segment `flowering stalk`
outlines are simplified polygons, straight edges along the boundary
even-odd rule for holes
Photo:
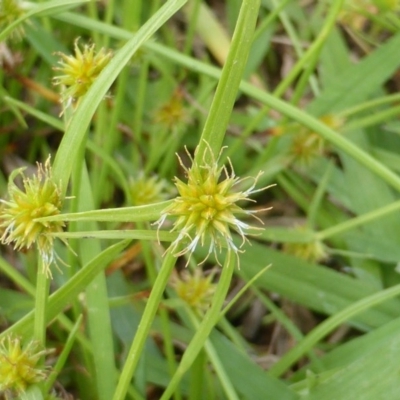
[[[167,400],[171,397],[183,376],[191,366],[208,338],[212,330],[219,320],[219,314],[225,300],[229,287],[233,273],[235,264],[232,256],[228,254],[225,260],[220,279],[215,291],[211,305],[191,341],[185,351],[177,370],[168,385],[160,400]]]
[[[43,347],[47,346],[46,345],[46,338],[47,316],[47,309],[49,292],[50,284],[50,279],[48,274],[38,273],[36,283],[35,305],[34,330],[34,337],[39,344]],[[43,260],[39,260],[39,262],[43,263]]]
[[[229,50],[215,94],[201,137],[198,150],[195,159],[197,163],[203,162],[204,158],[209,162],[207,158],[209,155],[207,148],[211,148],[214,154],[218,154],[222,145],[231,115],[232,111],[251,47],[252,43],[260,5],[260,0],[243,0]]]
[[[176,263],[176,258],[172,255],[170,251],[167,251],[158,275],[152,289],[143,314],[133,341],[125,362],[113,399],[114,400],[119,400],[125,398],[129,386],[137,366],[140,358],[153,321],[161,300],[162,295],[168,282],[170,274]]]

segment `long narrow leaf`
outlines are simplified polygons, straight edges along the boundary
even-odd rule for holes
[[[61,182],[62,188],[62,193],[66,192],[69,179],[75,159],[77,155],[76,149],[80,147],[93,116],[98,106],[121,71],[135,53],[165,22],[185,4],[186,0],[169,0],[164,6],[141,27],[137,32],[115,55],[96,80],[93,85],[82,99],[81,103],[71,119],[58,150],[54,163],[53,171],[55,180]]]

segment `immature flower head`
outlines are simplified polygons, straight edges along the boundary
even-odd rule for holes
[[[257,229],[240,220],[239,216],[253,215],[254,212],[245,210],[238,205],[241,200],[252,201],[248,196],[263,189],[254,190],[259,175],[253,179],[253,183],[250,188],[244,191],[235,191],[235,187],[244,180],[235,176],[232,165],[230,165],[231,172],[229,173],[226,167],[218,165],[219,158],[215,159],[209,147],[212,161],[207,163],[204,159],[200,165],[188,154],[192,164],[191,168],[187,169],[179,158],[181,164],[185,171],[188,179],[186,183],[175,177],[175,182],[179,195],[170,206],[166,208],[157,224],[161,226],[167,217],[171,216],[176,218],[172,231],[178,231],[178,238],[170,245],[176,256],[193,252],[198,245],[208,247],[208,256],[212,251],[217,258],[216,250],[225,247],[237,254],[240,250],[233,242],[231,231],[236,231],[242,238],[242,246],[246,240],[246,235],[250,229]]]
[[[288,242],[283,245],[283,251],[304,260],[315,263],[316,262],[320,262],[325,260],[329,257],[325,246],[321,240],[315,239],[314,240],[306,242],[301,243],[297,242]],[[304,226],[300,226],[296,228],[297,231],[302,232],[309,233],[308,228]]]
[[[327,153],[327,144],[325,139],[317,133],[305,127],[300,127],[291,132],[293,137],[290,152],[296,162],[302,166],[309,166],[317,158]],[[318,120],[333,129],[337,129],[342,125],[343,121],[338,117],[331,115],[325,115]]]
[[[38,162],[38,169],[37,174],[30,178],[25,177],[23,173],[23,169],[16,170],[11,174],[8,187],[9,200],[0,200],[4,204],[0,211],[0,227],[5,229],[1,239],[2,244],[14,244],[14,249],[30,248],[35,242],[41,256],[46,273],[50,273],[49,266],[54,260],[53,237],[46,234],[63,231],[64,222],[40,222],[36,220],[38,218],[52,216],[59,214],[62,207],[62,201],[59,186],[53,181],[50,163],[50,158],[48,158],[44,166]],[[23,179],[23,191],[14,182],[16,175],[21,175]]]
[[[8,336],[0,341],[0,393],[4,391],[13,394],[20,394],[25,391],[28,386],[42,381],[46,379],[47,374],[45,369],[39,365],[40,358],[48,353],[45,351],[39,351],[37,343],[32,341],[23,347],[19,338],[15,338]]]
[[[0,0],[0,31],[6,28],[24,14],[24,11],[20,5],[18,0]],[[24,28],[20,25],[12,32],[11,37],[15,39],[21,39],[24,33]]]
[[[112,53],[102,48],[99,52],[95,53],[95,44],[87,44],[83,46],[83,50],[81,50],[78,43],[80,39],[76,39],[74,45],[75,56],[58,53],[61,58],[59,62],[59,67],[55,67],[54,70],[58,71],[62,74],[53,78],[53,84],[62,86],[62,100],[64,104],[68,105],[76,101],[85,94],[89,89],[100,73],[108,63],[112,57]]]
[[[137,178],[131,181],[129,186],[133,205],[137,206],[160,202],[166,200],[168,196],[166,189],[166,181],[163,180],[155,176],[148,177],[141,173]]]
[[[183,95],[183,90],[177,89],[166,103],[156,111],[155,116],[155,122],[159,123],[167,128],[172,129],[176,127],[181,123],[189,122],[189,117],[187,109],[185,107]]]
[[[171,284],[175,290],[178,297],[194,309],[202,312],[207,310],[210,305],[217,285],[213,283],[214,273],[210,273],[207,277],[201,269],[195,269],[193,273],[192,273],[187,270],[181,271],[179,275],[177,273],[172,276],[171,280]]]

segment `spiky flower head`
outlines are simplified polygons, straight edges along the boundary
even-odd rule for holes
[[[138,206],[160,202],[166,200],[168,196],[167,190],[167,185],[166,181],[161,179],[155,175],[150,177],[147,176],[142,173],[135,179],[131,179],[129,187],[133,205]]]
[[[63,103],[67,106],[76,102],[87,92],[93,83],[110,60],[113,54],[102,47],[96,54],[95,49],[95,44],[85,44],[82,51],[79,46],[79,38],[74,41],[74,47],[75,55],[66,55],[60,52],[56,53],[62,58],[59,62],[59,66],[53,69],[58,71],[62,74],[53,78],[53,84],[62,86],[62,91],[61,95]]]
[[[169,246],[176,256],[193,253],[197,246],[208,247],[208,254],[203,263],[213,251],[217,259],[217,251],[224,247],[238,255],[240,248],[247,240],[246,236],[250,230],[258,229],[240,220],[239,217],[254,215],[254,211],[247,211],[237,204],[243,201],[253,201],[248,196],[267,188],[254,189],[261,173],[254,178],[249,178],[253,181],[249,189],[243,191],[235,190],[238,185],[245,180],[236,177],[232,166],[229,161],[231,173],[225,166],[219,166],[219,158],[215,159],[212,150],[208,146],[211,162],[204,160],[200,163],[196,162],[187,151],[192,164],[190,169],[186,168],[178,155],[180,163],[185,171],[188,179],[184,182],[175,177],[175,184],[180,195],[174,199],[173,203],[164,210],[161,217],[156,223],[160,227],[168,216],[176,218],[172,230],[178,232],[178,238]],[[242,239],[242,244],[237,248],[232,237],[232,231],[238,232]]]
[[[46,379],[47,375],[46,369],[40,365],[40,361],[43,356],[49,352],[45,350],[39,351],[37,342],[31,341],[24,348],[20,339],[12,336],[7,336],[0,341],[0,392],[4,392],[18,395],[25,391],[28,386],[42,381]]]
[[[193,273],[187,270],[181,271],[179,275],[176,272],[171,278],[171,284],[179,298],[195,310],[202,312],[206,311],[210,306],[216,287],[216,283],[213,283],[214,273],[208,274],[207,277],[201,269],[195,269]]]
[[[291,131],[293,137],[290,151],[296,163],[300,166],[310,166],[314,160],[324,155],[327,151],[327,145],[326,141],[322,136],[306,127],[297,127],[292,133]],[[342,119],[333,115],[324,115],[318,120],[333,129],[338,129],[343,123]]]
[[[44,165],[40,163],[37,164],[37,173],[31,177],[25,177],[23,169],[19,169],[13,172],[10,176],[8,187],[9,200],[0,200],[4,205],[0,211],[0,227],[6,228],[1,238],[2,244],[14,244],[14,249],[19,250],[24,248],[28,249],[35,243],[38,249],[43,262],[44,272],[51,274],[49,267],[51,263],[55,260],[53,245],[54,238],[46,234],[60,232],[63,230],[64,224],[62,221],[54,222],[40,222],[36,220],[38,218],[58,215],[62,207],[62,201],[61,192],[58,184],[53,180],[51,166],[49,157]],[[13,182],[17,175],[22,175],[23,191]]]
[[[183,90],[179,89],[175,90],[170,99],[157,110],[155,114],[155,122],[169,129],[174,129],[179,126],[179,124],[191,122],[190,121],[189,115],[184,103]]]
[[[12,23],[22,16],[24,12],[18,0],[0,0],[0,31],[1,31],[8,27]],[[21,24],[15,28],[11,34],[11,38],[18,40],[22,38],[24,34],[24,30]]]
[[[283,247],[283,251],[294,256],[299,258],[313,263],[317,262],[317,263],[325,260],[329,257],[325,246],[321,240],[316,238],[306,242],[290,242],[284,243]],[[295,228],[299,232],[304,232],[308,236],[310,232],[309,228],[305,226],[299,226]]]

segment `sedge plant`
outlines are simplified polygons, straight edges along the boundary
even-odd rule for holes
[[[397,83],[395,72],[398,68],[399,26],[395,1],[366,1],[364,7],[341,0],[310,3],[249,0],[221,2],[221,7],[198,0],[139,1],[98,3],[74,0],[37,2],[0,1],[1,50],[0,95],[6,111],[1,120],[1,152],[8,178],[1,176],[0,235],[4,251],[0,261],[0,376],[0,392],[6,397],[62,398],[70,390],[82,399],[223,398],[331,399],[336,397],[374,399],[384,392],[388,399],[397,397],[398,307],[398,192],[400,188],[398,147],[398,95],[389,93]],[[49,104],[47,99],[61,99],[58,104]]]

